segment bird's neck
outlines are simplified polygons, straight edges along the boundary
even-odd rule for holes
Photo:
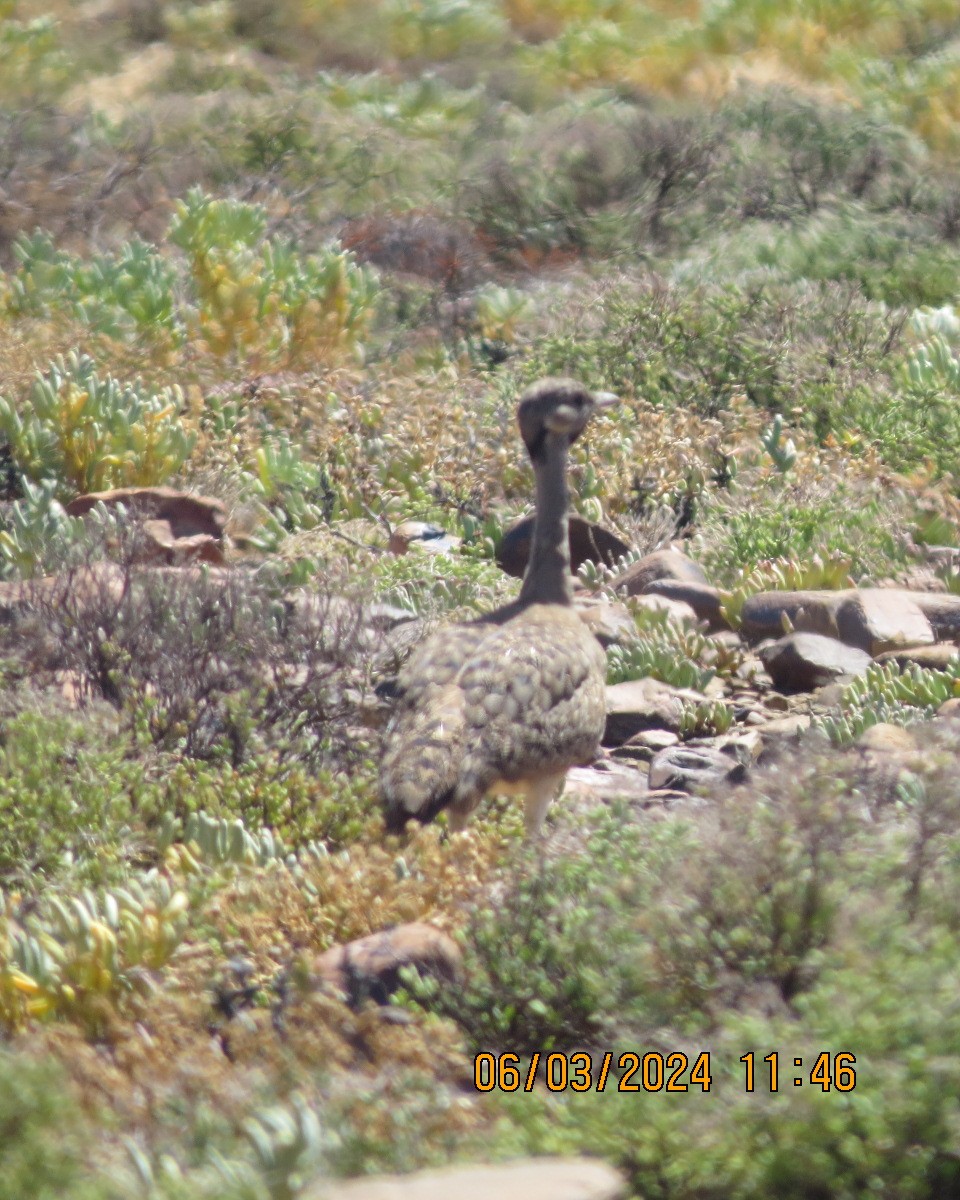
[[[548,603],[571,605],[572,598],[568,528],[567,447],[565,439],[553,440],[549,434],[545,451],[534,464],[536,477],[536,511],[530,554],[519,597],[519,604]]]

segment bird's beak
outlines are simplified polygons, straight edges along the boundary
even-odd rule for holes
[[[593,392],[592,396],[595,407],[599,410],[603,410],[611,408],[617,405],[621,402],[620,397],[616,394],[611,392],[602,391],[598,392]]]

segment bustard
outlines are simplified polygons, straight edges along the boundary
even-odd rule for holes
[[[517,412],[520,431],[533,464],[536,480],[536,515],[529,562],[517,600],[470,623],[441,629],[419,647],[400,674],[398,703],[387,730],[380,779],[388,832],[400,832],[410,818],[425,823],[447,809],[451,830],[460,831],[487,792],[524,792],[527,836],[538,834],[548,807],[571,765],[591,760],[598,748],[605,721],[605,655],[573,608],[568,536],[567,452],[596,410],[617,402],[610,393],[592,393],[572,379],[547,378],[531,386],[521,398]]]

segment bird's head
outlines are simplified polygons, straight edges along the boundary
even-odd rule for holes
[[[618,403],[618,397],[609,392],[592,392],[575,380],[564,378],[547,378],[537,382],[527,389],[521,398],[518,409],[518,420],[521,433],[531,457],[535,459],[542,453],[549,435],[554,435],[571,444],[579,437],[592,415],[597,411]]]

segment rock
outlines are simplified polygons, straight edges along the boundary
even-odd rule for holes
[[[654,593],[647,593],[632,598],[631,603],[634,609],[666,613],[669,618],[678,624],[696,624],[698,620],[697,613],[689,603]]]
[[[387,1003],[388,996],[401,985],[400,970],[411,966],[421,973],[449,982],[455,982],[460,978],[462,962],[460,950],[452,938],[434,926],[423,922],[413,922],[367,936],[346,944],[329,949],[315,960],[314,970],[318,983],[330,985],[344,994],[352,1006],[369,997],[379,1004]]]
[[[615,581],[615,589],[630,595],[638,595],[647,591],[650,584],[655,581],[663,580],[706,585],[707,579],[701,567],[682,553],[673,549],[663,549],[649,553],[630,565]]]
[[[677,732],[685,702],[702,703],[707,699],[702,693],[689,689],[676,688],[653,678],[648,677],[608,686],[606,690],[607,718],[603,741],[604,746],[618,746],[642,731],[655,728],[664,728]]]
[[[955,640],[960,638],[960,595],[944,593],[910,592],[910,597],[917,605],[930,623],[937,640]]]
[[[615,749],[612,753],[614,758],[639,761],[649,762],[657,752],[670,746],[678,744],[679,738],[677,734],[665,729],[648,729],[637,734]]]
[[[909,760],[916,754],[918,747],[916,739],[908,729],[888,723],[880,723],[865,729],[853,743],[861,761],[858,780],[860,787],[867,791],[874,802],[889,803],[897,798],[899,785],[911,775]]]
[[[795,714],[790,716],[764,721],[752,727],[763,737],[797,737],[810,727],[812,718],[809,714]]]
[[[870,588],[848,593],[836,610],[837,629],[841,640],[849,645],[858,647],[873,656],[908,645],[922,645],[934,643],[935,636],[930,623],[910,593],[892,589],[878,589]]]
[[[574,603],[577,614],[604,647],[626,641],[635,638],[637,630],[632,616],[623,605],[581,595],[576,597]]]
[[[65,506],[69,516],[84,516],[100,503],[110,510],[122,506],[140,525],[146,538],[142,561],[174,564],[199,561],[220,564],[224,561],[224,532],[228,512],[222,502],[212,497],[196,496],[166,487],[133,487],[86,494],[75,499]]]
[[[397,526],[391,533],[388,543],[388,549],[395,555],[402,556],[409,552],[411,548],[416,548],[432,554],[448,554],[458,549],[462,540],[434,524],[418,521],[406,521]]]
[[[810,691],[843,676],[856,676],[865,673],[872,661],[871,656],[864,651],[827,637],[812,633],[792,633],[761,649],[759,655],[776,688],[782,692]]]
[[[806,632],[816,632],[826,636],[837,637],[836,610],[850,593],[849,589],[841,591],[809,590],[761,592],[747,598],[742,609],[741,636],[751,644],[768,637],[779,638],[786,632],[783,617],[787,617],[795,630],[799,618]]]
[[[698,620],[706,622],[710,631],[728,630],[729,626],[722,612],[722,598],[719,590],[705,583],[667,579],[657,579],[649,583],[645,591],[645,595],[659,595],[665,598],[687,604],[694,610]]]
[[[938,719],[957,720],[960,716],[960,697],[954,697],[945,701],[937,710],[935,715]]]
[[[668,789],[691,791],[710,786],[720,782],[741,782],[745,777],[746,767],[736,756],[710,745],[692,745],[688,744],[668,748],[658,752],[651,761],[648,778],[648,785],[651,790]]]
[[[592,808],[597,803],[620,799],[632,800],[645,799],[648,788],[645,774],[640,770],[612,760],[602,760],[599,764],[588,767],[574,767],[567,772],[563,796],[589,800]]]
[[[622,556],[630,551],[630,546],[617,536],[599,525],[572,514],[569,519],[569,538],[571,569],[575,573],[583,563],[588,561],[613,567]],[[505,572],[521,579],[528,563],[534,518],[527,517],[514,524],[503,536],[496,552],[496,561]]]
[[[955,661],[960,652],[960,648],[948,641],[929,645],[909,646],[898,649],[886,651],[876,656],[876,662],[883,664],[891,662],[903,669],[912,665],[917,665],[923,668],[942,670]]]
[[[417,1172],[412,1174],[355,1179],[346,1181],[325,1181],[302,1192],[302,1200],[448,1200],[451,1196],[459,1200],[542,1200],[617,1200],[627,1194],[624,1180],[614,1168],[596,1159],[578,1158],[534,1158],[493,1165],[472,1165]]]

